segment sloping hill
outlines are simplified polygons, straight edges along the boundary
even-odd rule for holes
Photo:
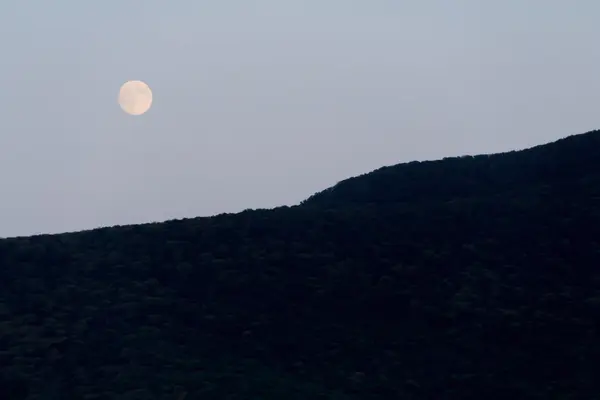
[[[307,206],[332,207],[354,204],[442,201],[458,198],[488,196],[497,194],[562,183],[568,184],[575,179],[582,179],[590,175],[597,176],[600,169],[600,131],[593,131],[585,134],[575,135],[547,144],[520,151],[487,155],[452,157],[434,161],[404,163],[393,166],[384,167],[370,173],[342,181],[334,186],[312,196],[302,203]]]
[[[17,391],[16,376],[27,384],[31,399],[174,399],[184,390],[188,399],[508,399],[595,399],[600,391],[596,370],[600,357],[599,325],[600,305],[600,167],[594,153],[600,152],[599,133],[593,132],[521,152],[390,167],[349,181],[314,197],[302,205],[153,224],[98,229],[85,232],[0,240],[0,364],[13,383],[3,389]]]

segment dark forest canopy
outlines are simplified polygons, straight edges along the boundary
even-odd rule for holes
[[[295,206],[141,225],[114,227],[74,233],[5,239],[0,241],[0,398],[59,399],[213,399],[345,399],[596,399],[600,389],[597,368],[600,358],[600,132],[589,132],[523,151],[400,164],[345,180]]]
[[[303,204],[328,207],[345,206],[349,204],[386,203],[453,200],[459,197],[487,196],[522,190],[531,186],[552,185],[562,182],[567,183],[574,179],[579,179],[589,174],[595,175],[600,167],[600,131],[593,131],[585,134],[573,135],[555,142],[519,151],[487,155],[452,157],[434,161],[414,162],[385,167],[364,175],[345,180],[332,187],[310,197]]]

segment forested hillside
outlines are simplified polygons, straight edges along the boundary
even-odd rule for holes
[[[322,207],[335,207],[353,204],[413,202],[420,201],[437,202],[466,197],[495,195],[518,191],[535,186],[566,184],[573,180],[581,179],[588,175],[596,176],[600,167],[600,131],[593,131],[585,134],[574,135],[549,144],[542,145],[529,149],[498,154],[471,156],[451,157],[436,161],[416,162],[381,168],[373,172],[343,181],[334,186],[307,199],[303,204]]]
[[[597,399],[600,392],[600,266],[600,132],[586,133],[523,151],[398,165],[346,180],[296,206],[142,225],[105,228],[83,232],[0,240],[0,364],[4,377],[0,397],[38,399],[187,399],[301,400],[412,399]]]

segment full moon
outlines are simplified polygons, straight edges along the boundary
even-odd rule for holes
[[[141,115],[148,111],[152,104],[152,98],[153,100],[152,92],[148,85],[145,82],[137,80],[128,81],[121,86],[118,99],[119,104],[123,111],[131,115]]]

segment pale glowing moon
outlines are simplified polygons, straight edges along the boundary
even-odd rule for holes
[[[138,80],[134,80],[132,81],[128,81],[121,86],[118,99],[119,104],[123,111],[131,115],[142,115],[151,107],[153,98],[151,90],[147,84]]]

